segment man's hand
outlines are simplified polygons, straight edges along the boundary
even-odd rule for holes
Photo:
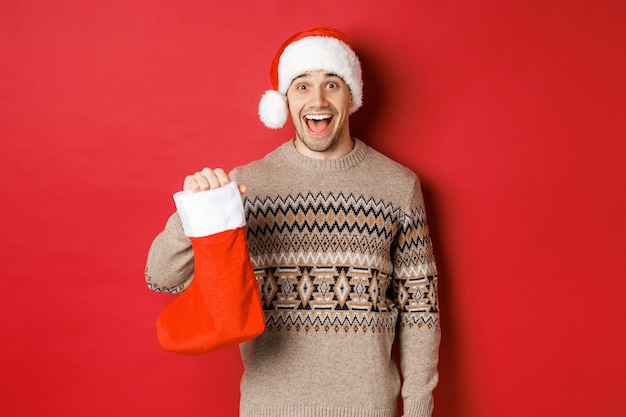
[[[193,192],[198,192],[218,188],[226,185],[231,182],[229,175],[221,168],[212,169],[208,168],[205,168],[200,171],[186,177],[185,178],[183,186],[183,190],[190,190]],[[242,194],[246,192],[247,188],[245,185],[239,184],[238,185],[239,190]]]

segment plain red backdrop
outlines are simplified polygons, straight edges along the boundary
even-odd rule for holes
[[[0,407],[1,416],[236,416],[241,365],[235,348],[192,359],[163,351],[156,342],[155,318],[172,296],[149,293],[142,278],[148,246],[174,208],[171,197],[187,174],[205,166],[232,167],[259,158],[293,135],[289,127],[271,132],[255,116],[260,95],[269,87],[268,68],[276,49],[291,33],[324,23],[345,30],[365,63],[365,106],[353,118],[353,134],[416,171],[422,179],[440,273],[442,317],[441,382],[436,391],[436,417],[623,416],[626,409],[626,345],[623,302],[626,292],[625,232],[626,190],[626,3],[619,1],[457,1],[334,1],[302,2],[269,0],[261,2],[159,0],[67,1],[5,0],[0,3],[0,153],[1,176]]]

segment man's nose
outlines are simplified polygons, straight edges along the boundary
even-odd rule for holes
[[[325,89],[322,87],[314,87],[313,90],[311,98],[311,105],[314,106],[324,107],[327,104],[326,93]]]

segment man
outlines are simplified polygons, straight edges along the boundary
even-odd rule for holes
[[[414,173],[350,136],[349,115],[362,105],[361,65],[342,32],[326,27],[295,34],[280,48],[271,66],[273,90],[265,93],[258,108],[261,119],[270,128],[281,128],[289,115],[295,127],[295,136],[262,159],[227,172],[206,168],[185,178],[183,189],[207,193],[236,183],[243,194],[249,252],[261,293],[267,329],[259,336],[240,345],[245,370],[241,381],[241,417],[290,416],[395,417],[398,393],[402,393],[405,416],[431,416],[433,407],[432,392],[438,380],[437,366],[440,335],[437,296],[437,275],[419,181]],[[152,291],[183,291],[193,277],[193,254],[178,214],[173,215],[150,249],[145,276]],[[392,348],[394,341],[398,344],[402,383]]]

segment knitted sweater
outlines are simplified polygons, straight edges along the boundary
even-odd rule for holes
[[[398,393],[403,396],[405,416],[430,416],[433,408],[432,392],[438,380],[437,366],[440,335],[437,296],[437,275],[419,181],[414,173],[356,139],[355,149],[341,159],[323,160],[311,159],[297,152],[291,140],[263,158],[232,171],[231,178],[249,187],[244,197],[249,251],[261,292],[267,328],[261,336],[240,346],[244,369],[241,384],[240,417],[396,417]],[[150,248],[145,278],[153,291],[183,291],[193,276],[193,254],[178,217],[175,213]],[[392,346],[395,339],[398,344],[402,384]]]

